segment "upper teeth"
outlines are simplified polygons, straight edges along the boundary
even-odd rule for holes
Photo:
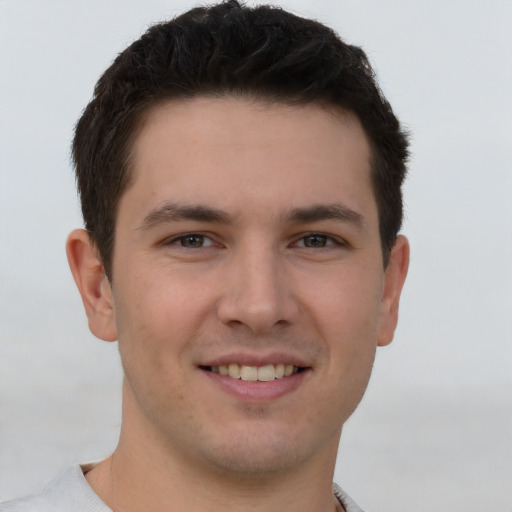
[[[289,376],[298,371],[298,367],[292,365],[278,364],[274,365],[256,366],[241,365],[234,363],[228,365],[212,366],[211,368],[212,372],[216,373],[236,379],[241,379],[245,381],[270,381],[284,377]]]

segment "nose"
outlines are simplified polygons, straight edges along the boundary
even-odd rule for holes
[[[255,248],[254,245],[237,251],[225,268],[223,292],[219,300],[217,312],[220,321],[229,326],[239,326],[243,325],[254,334],[264,334],[269,332],[277,326],[285,326],[295,322],[299,314],[299,305],[294,293],[294,284],[283,257],[275,249],[268,247]]]

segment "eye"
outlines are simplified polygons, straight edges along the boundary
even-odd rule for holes
[[[303,237],[302,241],[303,241],[305,247],[316,248],[320,247],[324,247],[326,246],[328,242],[328,238],[323,235],[314,234]]]
[[[312,233],[314,234],[309,234],[299,239],[295,246],[301,247],[312,248],[323,248],[328,246],[337,245],[342,245],[341,243],[336,241],[331,237],[322,234]]]
[[[199,234],[191,233],[174,238],[171,242],[172,244],[176,244],[182,247],[190,249],[197,249],[207,247],[214,245],[214,243],[212,239],[204,235]]]

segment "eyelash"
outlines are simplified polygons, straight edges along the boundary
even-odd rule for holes
[[[211,237],[204,234],[191,232],[191,233],[182,234],[165,241],[163,245],[173,245],[175,244],[180,246],[185,249],[198,249],[215,245],[215,243]],[[191,238],[202,239],[203,243],[200,247],[190,247],[183,244],[184,241],[188,239],[193,239]],[[208,240],[209,242],[205,247],[204,243],[205,240]]]
[[[325,249],[332,246],[343,246],[347,245],[346,242],[340,239],[323,233],[319,233],[313,232],[301,236],[293,245],[297,245],[297,242],[304,242],[303,248],[320,249]],[[322,239],[325,245],[315,246],[308,246],[305,241],[308,239],[314,239],[312,238]]]
[[[300,247],[306,249],[326,249],[332,246],[338,246],[342,247],[348,245],[345,241],[335,237],[322,233],[313,232],[305,234],[298,238],[292,244],[292,246]],[[204,234],[191,232],[191,233],[182,234],[165,241],[163,245],[178,245],[185,249],[201,249],[215,245],[215,241],[209,236]],[[185,245],[183,241],[189,240],[194,238],[202,240],[200,247],[193,247]],[[309,245],[308,247],[306,240],[315,238],[319,239],[324,244],[319,246]],[[205,239],[209,241],[206,246],[204,244]],[[297,245],[302,241],[304,245]]]

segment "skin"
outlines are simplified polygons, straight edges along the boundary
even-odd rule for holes
[[[359,402],[367,386],[377,346],[390,343],[396,326],[399,300],[410,256],[407,240],[399,235],[387,267],[383,268],[376,201],[371,190],[368,141],[357,118],[347,111],[329,111],[317,105],[294,107],[226,97],[166,103],[150,110],[134,146],[134,181],[119,202],[111,284],[106,278],[96,251],[83,229],[72,232],[67,245],[69,262],[83,300],[92,333],[105,340],[118,340],[125,374],[121,438],[115,454],[87,474],[87,479],[102,499],[117,512],[141,510],[185,510],[318,511],[335,510],[331,484],[342,426]],[[236,382],[234,392],[204,367],[245,359],[257,365],[290,361],[304,369],[281,394],[276,391],[277,381],[268,384],[269,394],[260,397],[253,383]]]

